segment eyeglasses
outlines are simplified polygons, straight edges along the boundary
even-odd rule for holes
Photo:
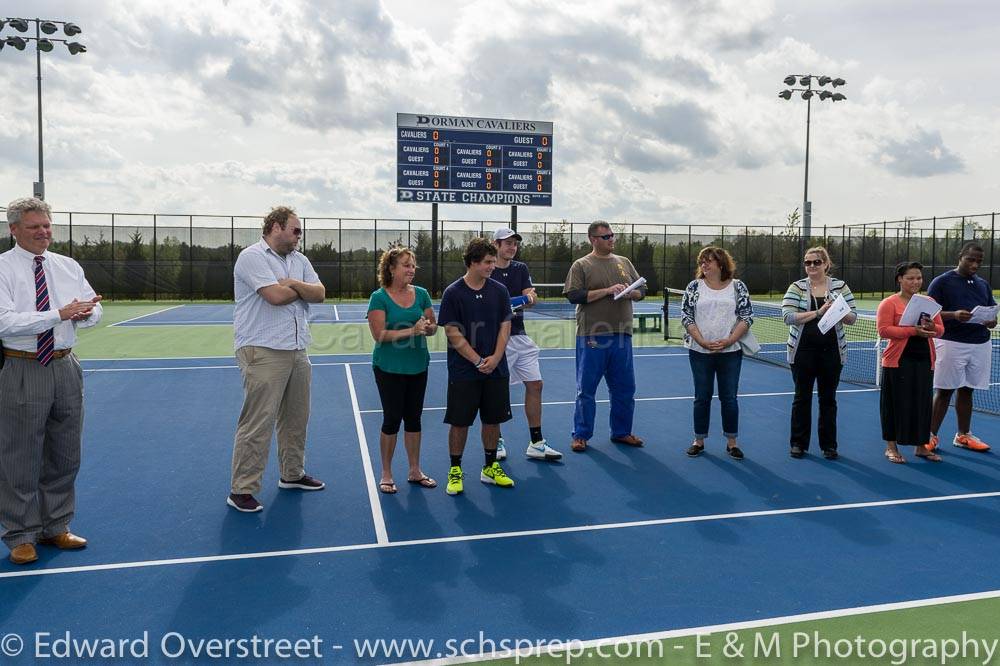
[[[803,263],[805,267],[818,266],[816,267],[823,265],[824,262],[821,258],[816,260],[804,260]]]
[[[608,234],[592,236],[592,238],[597,238],[602,240],[607,241],[611,240],[615,238],[615,234],[613,233],[608,233]]]
[[[303,231],[302,228],[294,228],[291,230],[293,234],[297,236],[301,236]]]

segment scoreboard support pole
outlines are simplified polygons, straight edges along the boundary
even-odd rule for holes
[[[511,223],[510,227],[513,231],[517,232],[517,206],[512,204],[511,209]]]
[[[432,240],[431,247],[432,256],[431,261],[431,295],[435,297],[438,293],[439,257],[439,235],[438,212],[438,203],[432,203],[431,236]]]

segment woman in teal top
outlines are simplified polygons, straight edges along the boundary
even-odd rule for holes
[[[373,369],[382,405],[383,419],[380,436],[382,474],[379,486],[381,492],[391,494],[398,492],[392,476],[391,464],[401,422],[404,426],[404,443],[409,461],[408,482],[427,488],[436,488],[436,482],[423,473],[419,464],[421,432],[421,416],[426,386],[429,355],[425,337],[435,334],[437,326],[429,294],[425,289],[412,285],[417,266],[415,254],[408,248],[397,247],[384,252],[380,258],[378,272],[381,288],[372,293],[369,301],[367,319],[375,344],[373,352]]]

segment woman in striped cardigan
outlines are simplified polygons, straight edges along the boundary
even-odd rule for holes
[[[806,251],[803,261],[807,277],[791,283],[783,299],[782,310],[785,323],[789,326],[787,352],[795,386],[795,395],[791,409],[790,456],[802,459],[809,447],[811,431],[812,396],[814,384],[818,384],[819,414],[818,437],[825,459],[834,460],[838,457],[836,393],[843,365],[846,361],[847,345],[843,324],[853,324],[857,317],[853,295],[844,281],[828,275],[833,265],[825,248],[818,246]],[[825,334],[819,332],[818,323],[838,296],[843,296],[851,311]]]

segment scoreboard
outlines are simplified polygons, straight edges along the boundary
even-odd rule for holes
[[[409,202],[535,206],[552,206],[552,122],[547,122],[397,113],[397,201]]]

